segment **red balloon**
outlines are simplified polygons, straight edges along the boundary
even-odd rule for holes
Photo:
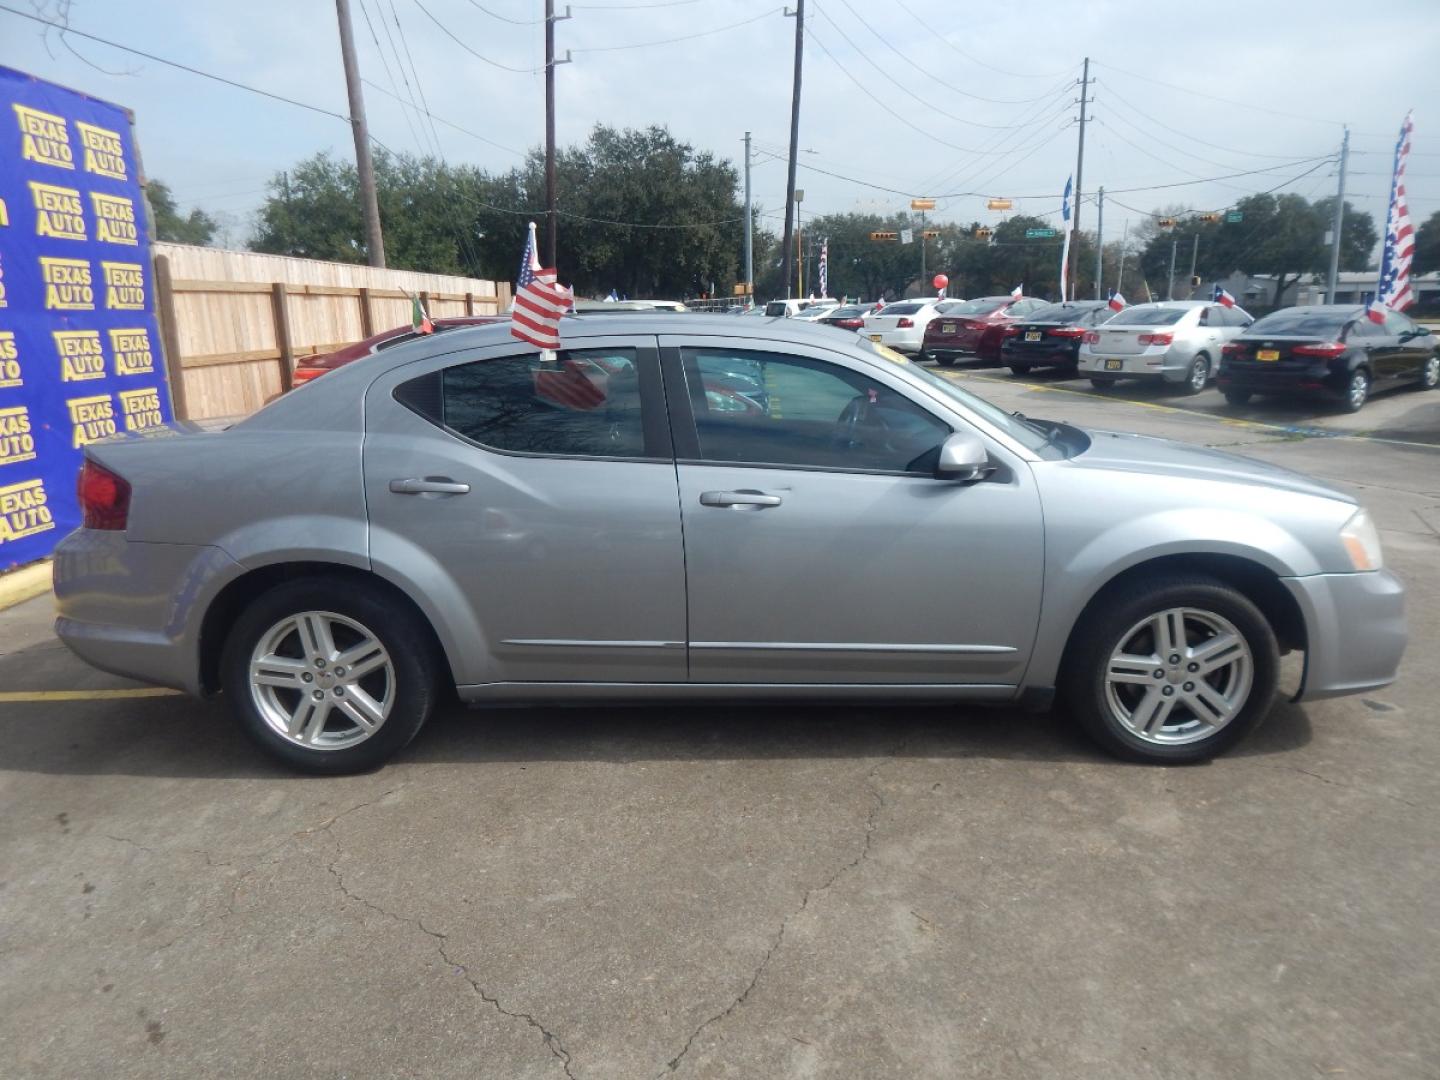
[[[937,274],[933,279],[932,285],[938,290],[946,288],[949,282],[948,276],[944,274]]]

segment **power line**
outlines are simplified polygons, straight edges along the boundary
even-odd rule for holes
[[[522,26],[543,24],[544,19],[516,19],[491,10],[476,0],[468,0],[471,5],[490,17],[509,24]]]
[[[413,0],[418,8],[447,36],[465,51],[477,59],[488,65],[498,69],[521,74],[534,74],[540,69],[515,67],[491,59],[478,52],[456,35],[429,11],[420,0]]]
[[[407,102],[395,94],[388,91],[368,79],[361,80],[373,89],[396,101],[403,106],[423,112],[433,121],[446,126],[468,136],[522,158],[526,156],[525,152],[502,144],[470,130],[452,121],[422,109],[417,105]]]
[[[655,0],[655,2],[641,3],[591,4],[584,3],[569,5],[575,8],[605,11],[614,10],[647,10],[651,9],[693,5],[705,0]]]
[[[974,64],[1009,76],[1020,78],[1054,78],[1060,72],[1044,73],[1020,73],[997,67],[970,54],[941,35],[937,32],[935,39]],[[904,0],[897,0],[898,5],[915,22],[930,27],[922,17],[918,16],[905,4]]]
[[[1107,188],[1106,193],[1107,201],[1112,195],[1137,192],[1163,190],[1214,182],[1246,176],[1263,174],[1276,171],[1287,166],[1277,165],[1264,168],[1206,178],[1147,186],[1118,189]],[[1337,160],[1333,155],[1318,159],[1302,159],[1288,164],[1292,167],[1316,161],[1312,167],[1286,183],[1290,183],[1300,179],[1326,164],[1334,164]]]
[[[0,10],[77,36],[193,74],[268,98],[340,120],[349,126],[351,118],[340,113],[268,91],[176,61],[107,39],[46,18],[5,5],[0,3]]]
[[[781,12],[783,8],[778,7],[769,9],[757,15],[738,22],[678,37],[610,46],[590,47],[578,47],[570,50],[575,53],[616,51],[679,43],[723,32],[753,23]]]
[[[363,17],[382,64],[387,80],[398,95],[398,86],[376,32],[365,0],[358,0]],[[409,112],[402,112],[402,116],[409,132],[417,147],[424,150],[423,137],[418,132]],[[362,77],[362,81],[376,89],[380,88]]]

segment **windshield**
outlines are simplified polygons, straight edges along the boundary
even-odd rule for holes
[[[1279,311],[1260,319],[1246,331],[1247,336],[1275,336],[1336,337],[1355,312],[1348,309],[1339,311],[1321,311],[1297,309]]]
[[[954,302],[944,305],[940,310],[943,315],[982,315],[991,313],[1006,305],[1010,302],[1009,298],[981,298],[964,301]]]
[[[1095,310],[1095,305],[1078,305],[1071,303],[1057,303],[1044,306],[1032,312],[1026,321],[1039,322],[1072,323],[1080,320],[1090,313]]]
[[[1028,449],[1046,456],[1055,456],[1056,449],[1050,436],[988,401],[963,389],[952,380],[935,374],[929,370],[911,362],[901,354],[883,345],[865,340],[856,343],[875,355],[901,366],[912,376],[960,406],[962,410],[978,415]]]
[[[1138,307],[1124,310],[1108,321],[1107,326],[1134,325],[1152,326],[1161,325],[1172,325],[1179,322],[1192,308],[1160,308]]]

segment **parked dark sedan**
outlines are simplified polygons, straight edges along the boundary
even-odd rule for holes
[[[873,303],[865,304],[851,304],[843,305],[830,311],[816,321],[822,325],[834,326],[854,332],[860,330],[863,325],[863,316],[872,311],[877,306]]]
[[[1019,322],[1005,327],[1002,332],[1001,360],[1014,375],[1023,375],[1036,366],[1057,366],[1077,371],[1079,347],[1087,329],[1101,325],[1116,314],[1106,301],[1083,300],[1055,303],[1039,308]]]
[[[1383,323],[1372,322],[1364,308],[1347,304],[1285,308],[1261,319],[1224,347],[1216,381],[1229,404],[1243,404],[1255,394],[1320,394],[1337,398],[1346,412],[1357,412],[1365,403],[1373,389],[1408,383],[1432,390],[1440,381],[1440,360],[1434,335],[1401,313],[1386,310]]]

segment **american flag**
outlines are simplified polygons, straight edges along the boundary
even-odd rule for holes
[[[1413,128],[1412,113],[1406,113],[1396,148],[1381,266],[1375,302],[1369,307],[1368,314],[1373,321],[1383,322],[1385,308],[1400,312],[1415,301],[1409,281],[1415,243],[1414,230],[1410,221],[1405,186],[1405,166],[1410,151]]]
[[[820,296],[823,298],[828,296],[828,236],[822,243],[819,258],[819,284]]]
[[[572,297],[569,290],[557,283],[556,269],[540,267],[536,245],[536,225],[532,222],[529,227],[527,241],[517,279],[517,289],[512,308],[511,335],[545,350],[560,349],[559,330],[560,318],[570,309]]]
[[[1062,198],[1062,222],[1063,238],[1059,278],[1061,302],[1066,300],[1068,295],[1068,264],[1072,227],[1071,199],[1073,186],[1073,175],[1067,179]]]

